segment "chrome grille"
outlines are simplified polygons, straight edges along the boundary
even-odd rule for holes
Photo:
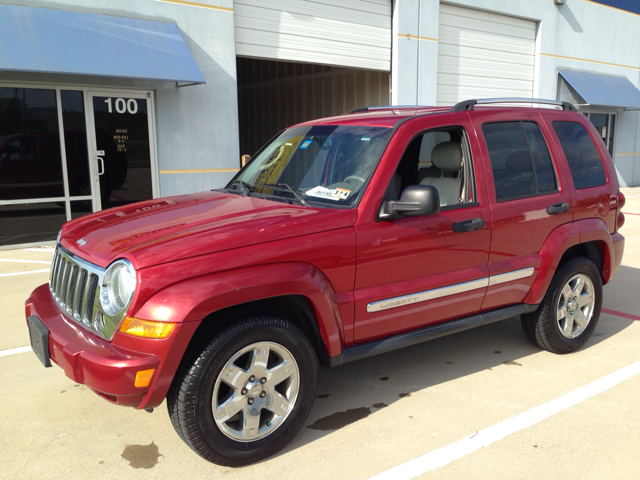
[[[49,286],[53,297],[63,312],[76,321],[83,324],[91,329],[92,320],[96,310],[96,292],[100,279],[104,274],[104,270],[75,256],[58,245],[53,256]]]

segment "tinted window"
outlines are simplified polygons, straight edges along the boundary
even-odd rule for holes
[[[56,98],[55,89],[16,88],[0,87],[0,200],[8,200],[29,199],[41,197],[63,197],[64,193]]]
[[[537,191],[541,192],[556,191],[556,186],[555,176],[550,155],[546,143],[538,126],[532,122],[521,122],[523,130],[527,139],[534,165],[537,183]]]
[[[559,139],[570,169],[576,189],[587,188],[606,184],[606,176],[601,158],[599,153],[587,131],[580,123],[574,122],[561,122],[553,122],[553,126]]]
[[[499,123],[484,124],[482,128],[488,148],[495,183],[497,200],[515,197],[527,196],[556,190],[556,181],[548,149],[538,126],[532,122],[505,122]]]

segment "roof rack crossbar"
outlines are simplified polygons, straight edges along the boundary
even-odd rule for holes
[[[523,98],[509,97],[507,98],[497,98],[475,99],[462,101],[453,106],[450,111],[455,112],[473,110],[475,105],[489,104],[508,103],[542,104],[553,105],[562,107],[563,110],[577,112],[576,108],[571,103],[563,101],[534,98]]]
[[[343,114],[359,113],[364,112],[378,110],[388,110],[408,108],[412,108],[416,109],[423,108],[430,108],[429,106],[419,105],[389,105],[385,106],[373,106],[356,108],[348,111]]]

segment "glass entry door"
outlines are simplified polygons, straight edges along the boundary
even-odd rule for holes
[[[89,92],[89,102],[92,110],[89,116],[90,154],[94,161],[95,170],[93,187],[94,193],[94,209],[97,210],[124,205],[153,198],[156,190],[154,172],[155,158],[152,123],[153,115],[151,110],[152,103],[149,95],[123,92]]]

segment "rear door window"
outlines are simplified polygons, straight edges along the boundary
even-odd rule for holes
[[[607,181],[606,175],[601,157],[589,134],[583,125],[577,122],[555,121],[552,124],[563,150],[569,166],[573,180],[576,189],[580,189],[604,185]]]
[[[482,127],[483,132],[489,153],[496,189],[496,197],[498,201],[531,196],[557,191],[557,182],[549,150],[537,123],[522,121],[515,122],[486,123]]]

